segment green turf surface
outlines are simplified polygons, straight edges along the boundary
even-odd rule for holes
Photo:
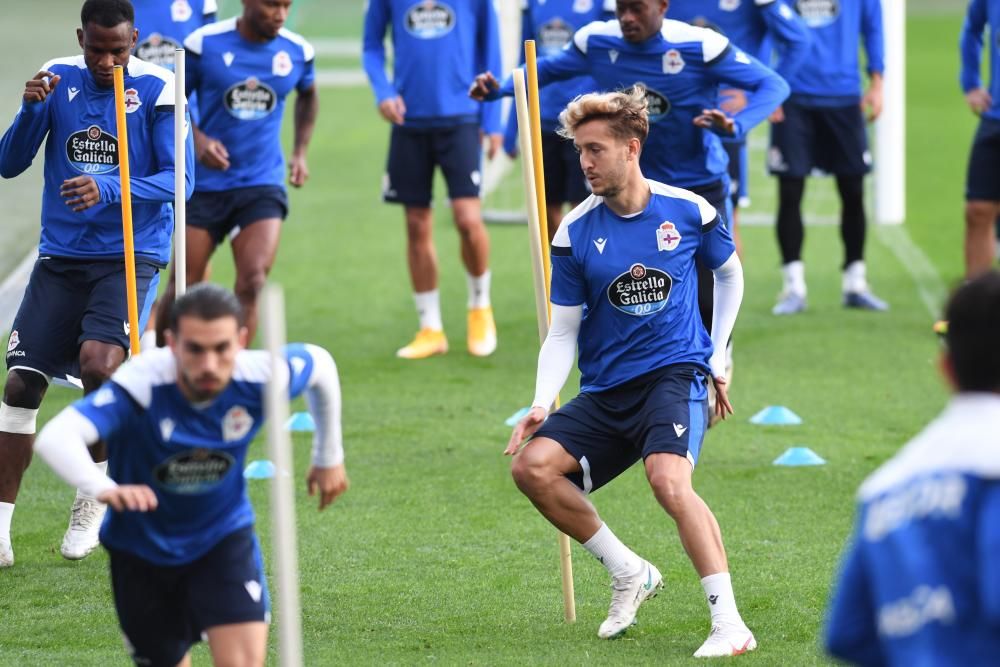
[[[708,615],[698,582],[668,518],[656,505],[637,468],[593,498],[610,526],[665,574],[666,591],[641,610],[639,624],[622,641],[602,642],[595,637],[609,598],[606,575],[580,548],[574,546],[579,623],[562,624],[555,533],[516,490],[501,452],[509,431],[502,421],[531,399],[537,343],[525,227],[492,226],[494,295],[501,347],[490,359],[474,359],[463,353],[465,284],[457,254],[457,238],[442,208],[437,223],[445,324],[454,350],[447,356],[417,363],[397,361],[392,353],[414,333],[415,322],[405,263],[401,212],[378,201],[388,128],[375,115],[369,90],[323,89],[321,118],[310,154],[311,182],[292,194],[292,210],[273,277],[287,288],[288,338],[326,345],[338,360],[343,384],[345,445],[352,488],[333,508],[319,515],[299,484],[298,511],[306,665],[357,664],[686,664],[708,631]],[[779,320],[768,314],[779,286],[777,249],[768,227],[744,227],[747,291],[738,327],[733,421],[709,432],[694,482],[722,524],[740,607],[761,645],[741,662],[769,665],[824,664],[816,644],[831,576],[851,520],[853,493],[859,481],[943,406],[945,392],[935,375],[936,342],[929,332],[931,318],[905,268],[877,234],[871,234],[868,255],[872,283],[894,308],[887,314],[844,312],[839,305],[840,244],[836,226],[810,227],[805,258],[809,268],[810,310],[799,317]],[[64,562],[57,552],[72,493],[38,461],[28,471],[13,524],[17,566],[0,572],[0,665],[126,664],[108,589],[106,558],[101,553],[79,563]],[[956,89],[957,15],[910,19],[908,231],[949,283],[960,274],[961,190],[967,146],[974,125]],[[754,427],[745,420],[770,403],[788,405],[806,421],[801,427]],[[794,445],[808,445],[830,462],[821,468],[781,469],[770,464],[781,452]],[[250,482],[265,549],[270,546],[266,485]],[[74,395],[54,388],[42,409],[43,422]],[[752,192],[757,210],[766,210],[773,185],[759,177]],[[297,481],[308,463],[309,439],[296,435]],[[233,270],[223,248],[212,278],[229,285]],[[195,664],[209,664],[203,646],[195,652]],[[264,458],[263,443],[256,443],[249,458]]]

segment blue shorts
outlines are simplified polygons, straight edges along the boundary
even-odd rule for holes
[[[580,463],[582,470],[567,477],[585,492],[589,493],[608,483],[638,461],[654,453],[670,453],[687,458],[694,467],[698,459],[708,421],[707,385],[708,379],[704,370],[694,364],[679,364],[657,369],[606,391],[580,394],[548,417],[534,437],[545,437],[557,442]]]
[[[158,566],[127,552],[109,549],[112,589],[120,626],[137,665],[176,665],[200,639],[203,632],[215,626],[252,622],[270,622],[270,601],[258,542],[251,526],[227,536],[201,558],[182,566]]]
[[[125,274],[123,261],[84,260],[42,256],[36,261],[12,327],[6,357],[7,370],[20,368],[34,370],[54,379],[79,378],[79,350],[83,342],[89,340],[118,345],[127,351],[130,346]],[[136,259],[136,274],[140,331],[144,330],[151,306],[155,299],[161,266],[148,260]]]
[[[580,164],[580,157],[576,150],[572,141],[559,135],[555,132],[544,132],[542,136],[543,167],[544,173],[546,200],[548,204],[566,203],[579,204],[590,196],[591,192]]]
[[[476,123],[462,123],[451,127],[433,128],[414,128],[396,125],[392,127],[387,165],[383,186],[383,199],[387,202],[419,207],[428,207],[432,201],[433,179],[435,166],[440,166],[447,184],[449,199],[480,197],[481,173],[481,154],[480,129]]]
[[[968,162],[965,197],[967,201],[1000,201],[1000,178],[996,177],[1000,169],[1000,121],[984,117],[980,122],[974,139]]]
[[[214,192],[195,191],[188,202],[186,210],[188,225],[206,230],[216,245],[222,242],[228,234],[235,235],[240,230],[260,220],[277,218],[283,220],[287,217],[289,209],[287,192],[280,186],[255,186]]]
[[[785,121],[771,125],[771,141],[768,157],[768,169],[773,175],[805,178],[815,169],[838,176],[860,176],[868,173],[873,165],[869,150],[865,120],[859,104],[839,107],[806,107],[789,100],[783,106]]]

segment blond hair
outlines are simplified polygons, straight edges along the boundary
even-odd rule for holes
[[[577,129],[585,123],[596,120],[607,120],[609,130],[616,138],[626,142],[636,137],[642,145],[645,141],[649,130],[646,89],[642,84],[637,84],[628,89],[609,93],[591,93],[576,97],[561,113],[559,117],[561,126],[558,131],[560,135],[569,139],[574,139]]]

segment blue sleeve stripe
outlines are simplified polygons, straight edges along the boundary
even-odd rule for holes
[[[559,246],[551,245],[551,256],[572,256],[572,248],[565,246]]]
[[[721,61],[730,53],[732,49],[732,45],[728,44],[717,56],[706,62],[706,66],[711,66]]]

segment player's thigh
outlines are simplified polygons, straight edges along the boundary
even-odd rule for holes
[[[236,224],[233,216],[236,203],[239,199],[239,190],[214,191],[210,192],[196,190],[186,204],[186,239],[191,246],[188,250],[187,259],[189,263],[188,276],[200,265],[205,266],[216,246],[224,240]]]
[[[127,351],[130,346],[130,328],[125,263],[117,262],[102,262],[90,265],[90,288],[78,338],[80,344],[88,340],[117,345]],[[146,261],[137,261],[135,266],[136,278],[136,293],[138,312],[148,312],[147,303],[155,299],[155,290],[149,289],[159,271],[158,266]]]
[[[393,125],[391,130],[390,143],[385,174],[383,180],[383,200],[390,203],[396,203],[421,208],[429,207],[432,200],[433,180],[435,161],[433,146],[433,129],[413,129]]]
[[[840,176],[858,176],[866,174],[871,170],[872,160],[868,145],[867,128],[863,112],[859,105],[852,105],[829,108],[812,109],[816,133],[815,166],[825,172]]]
[[[646,397],[636,420],[636,430],[630,435],[641,445],[643,459],[654,453],[668,453],[687,459],[692,468],[698,462],[708,421],[708,378],[703,370],[692,364],[681,364],[668,367],[648,384]]]
[[[251,527],[246,527],[228,535],[191,566],[188,583],[187,613],[192,620],[193,626],[200,632],[216,627],[242,624],[265,623],[270,621],[270,600],[259,545]]]
[[[241,229],[240,233],[231,239],[231,245],[236,271],[238,284],[246,275],[262,273],[266,275],[270,271],[276,257],[280,236],[282,222],[280,218],[273,217],[264,219],[258,219],[252,224]]]
[[[787,100],[783,106],[784,122],[771,124],[771,131],[767,162],[769,172],[774,175],[803,178],[809,175],[814,165],[815,130],[810,109]]]
[[[473,123],[465,123],[448,128],[437,129],[434,133],[433,149],[435,161],[440,168],[445,179],[450,199],[480,197],[481,173],[481,148],[479,127]]]
[[[989,118],[983,118],[978,126],[970,152],[967,171],[965,197],[967,202],[978,201],[987,201],[996,202],[1000,201],[1000,121]]]
[[[214,667],[247,667],[263,665],[265,661],[268,630],[268,624],[264,622],[253,622],[214,626],[206,630],[207,637]]]

